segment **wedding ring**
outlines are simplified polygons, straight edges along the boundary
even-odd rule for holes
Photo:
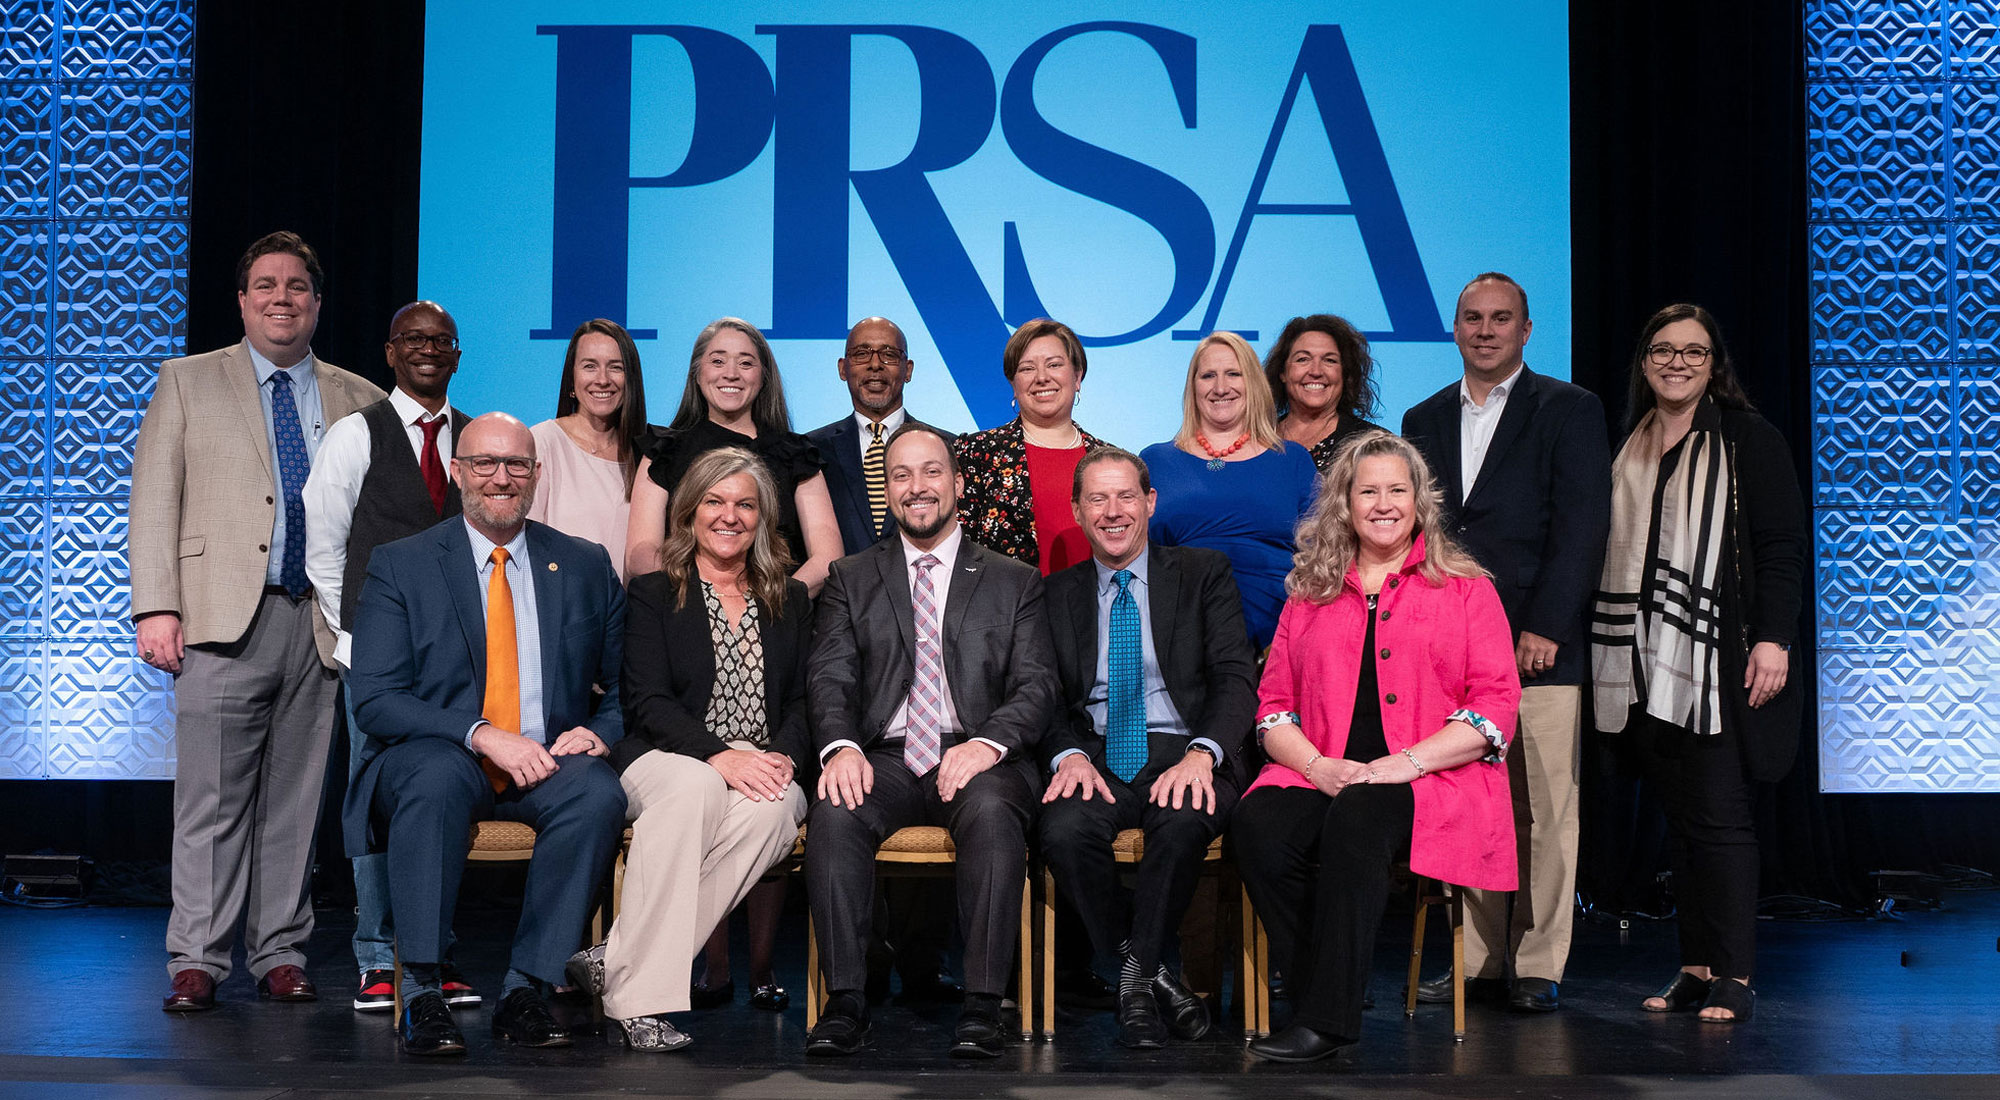
[[[142,658],[147,661],[152,661],[154,654],[154,650],[149,649],[142,652]]]

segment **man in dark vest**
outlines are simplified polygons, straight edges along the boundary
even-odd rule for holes
[[[344,678],[351,663],[351,625],[373,549],[419,532],[461,512],[460,492],[446,472],[468,417],[447,404],[447,386],[461,359],[452,315],[435,302],[417,301],[395,313],[384,352],[397,382],[389,397],[340,420],[327,431],[303,495],[307,514],[306,567],[325,618],[337,634],[335,658]],[[358,1011],[389,1011],[393,1005],[393,921],[388,910],[386,857],[377,853],[353,859],[358,918],[353,945],[361,977],[353,1006]],[[477,1006],[481,999],[447,963],[444,992],[451,1005]],[[354,723],[351,699],[347,704],[351,783],[366,739]]]

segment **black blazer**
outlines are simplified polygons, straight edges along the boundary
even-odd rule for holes
[[[1462,487],[1459,382],[1454,382],[1404,414],[1402,433],[1423,452],[1444,495],[1446,529],[1491,573],[1513,631],[1539,634],[1559,644],[1556,666],[1526,685],[1581,684],[1588,678],[1589,607],[1599,579],[1610,520],[1610,452],[1603,408],[1598,396],[1581,387],[1537,374],[1524,366],[1509,396],[1468,500]]]
[[[1227,557],[1217,550],[1152,544],[1148,551],[1148,605],[1156,654],[1173,704],[1191,732],[1188,737],[1157,735],[1151,738],[1148,762],[1133,781],[1138,786],[1182,759],[1190,736],[1206,737],[1222,747],[1226,757],[1218,769],[1234,776],[1240,789],[1246,778],[1245,742],[1253,724],[1257,702],[1256,665],[1243,622],[1240,597]],[[1048,612],[1063,696],[1041,749],[1044,766],[1069,749],[1082,749],[1101,770],[1105,768],[1105,740],[1088,715],[1086,704],[1095,682],[1098,647],[1097,565],[1093,559],[1051,575],[1046,582]]]
[[[807,433],[806,438],[814,444],[825,462],[824,473],[838,522],[845,553],[853,554],[872,546],[894,530],[894,520],[886,515],[879,530],[871,525],[872,516],[860,451],[859,428],[852,413],[836,421]],[[955,440],[954,433],[939,431],[948,446]],[[907,416],[905,423],[923,423]]]
[[[626,738],[613,746],[609,761],[621,773],[642,754],[653,749],[705,759],[729,747],[704,724],[715,683],[715,660],[706,607],[695,583],[684,605],[676,609],[674,587],[665,572],[634,577],[628,590],[622,679]],[[810,645],[811,602],[802,583],[788,579],[782,614],[776,616],[760,601],[759,620],[765,667],[765,707],[772,748],[792,758],[796,779],[808,790],[814,763],[806,715],[805,656]]]
[[[945,674],[964,739],[982,736],[1006,748],[1008,761],[1029,760],[1057,704],[1056,678],[1044,605],[1044,584],[1037,570],[986,548],[968,538],[962,538],[942,619]],[[817,601],[808,690],[815,754],[837,741],[851,741],[866,751],[873,746],[908,693],[914,676],[914,619],[902,538],[898,536],[835,562]]]

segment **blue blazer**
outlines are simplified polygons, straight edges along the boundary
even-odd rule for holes
[[[880,528],[873,527],[866,481],[862,466],[858,427],[852,413],[836,421],[807,433],[805,437],[816,446],[826,463],[824,473],[838,522],[845,554],[855,554],[871,546],[894,530],[894,520],[886,515]],[[955,439],[954,434],[940,430],[948,445]],[[906,415],[906,423],[920,422]]]
[[[344,840],[350,855],[370,851],[367,827],[383,749],[413,737],[440,737],[461,745],[483,710],[485,642],[484,601],[464,520],[455,516],[416,535],[378,547],[371,556],[354,626],[353,663],[347,682],[357,721],[370,739],[363,751],[363,768],[348,791],[343,810]],[[626,599],[604,548],[530,520],[527,535],[540,638],[544,716],[550,737],[581,724],[609,745],[623,737],[619,688]]]
[[[1597,395],[1576,385],[1543,376],[1523,367],[1499,420],[1468,499],[1463,486],[1459,382],[1454,382],[1405,413],[1401,432],[1423,452],[1443,493],[1447,529],[1491,574],[1514,633],[1533,632],[1559,644],[1555,667],[1526,686],[1582,684],[1587,677],[1589,603],[1598,583],[1610,520],[1610,452],[1603,406]]]

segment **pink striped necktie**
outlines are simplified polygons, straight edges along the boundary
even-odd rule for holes
[[[926,554],[915,561],[917,575],[912,594],[915,631],[915,670],[908,702],[908,720],[905,733],[904,763],[916,776],[923,776],[937,766],[941,758],[940,732],[943,724],[942,699],[941,616],[930,571],[941,563],[935,555]]]

